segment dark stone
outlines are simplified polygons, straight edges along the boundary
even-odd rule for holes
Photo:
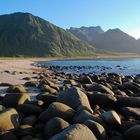
[[[118,107],[121,107],[119,108],[124,107],[133,107],[140,108],[140,97],[117,97],[117,103]]]
[[[93,83],[90,77],[88,76],[81,76],[79,79],[80,82],[84,84],[92,84]]]
[[[140,125],[136,125],[132,127],[127,130],[124,134],[124,139],[127,140],[139,140],[140,138]]]
[[[17,110],[19,112],[25,115],[39,115],[42,111],[43,110],[39,107],[35,105],[29,104],[20,104],[22,105],[18,105]]]
[[[12,132],[8,131],[4,133],[0,133],[0,140],[17,140],[17,139],[16,135]]]
[[[6,94],[3,100],[3,105],[8,108],[8,107],[12,108],[10,107],[16,108],[19,104],[23,104],[30,100],[30,96],[26,94],[22,94],[18,93],[20,94],[16,93],[15,94],[13,93],[9,94]]]
[[[76,108],[81,105],[88,107],[90,110],[91,108],[86,94],[81,91],[80,88],[72,87],[73,88],[69,88],[58,93],[58,96],[57,101],[65,104],[73,108],[73,109],[77,109]]]
[[[57,134],[49,139],[50,140],[97,140],[93,133],[92,132],[87,126],[80,124],[76,124],[69,126],[69,127],[60,133]]]
[[[50,105],[45,111],[40,114],[39,119],[43,121],[44,122],[45,122],[50,119],[54,117],[58,117],[63,118],[63,119],[68,121],[72,120],[73,117],[75,113],[75,110],[74,110],[70,107],[62,103],[56,102],[55,102],[51,104]]]
[[[37,116],[33,115],[27,117],[25,117],[22,122],[23,125],[31,125],[32,126],[36,124],[34,123],[36,123],[38,119]]]
[[[20,138],[28,135],[33,136],[34,136],[36,131],[35,130],[32,126],[28,125],[20,125],[20,127],[14,130],[14,132],[18,138]]]
[[[48,121],[47,122],[44,129],[44,135],[46,139],[48,139],[53,136],[57,134],[58,133],[59,133],[69,126],[69,123],[62,119],[57,117],[55,117],[53,118]]]
[[[92,120],[88,120],[83,123],[91,130],[98,140],[106,140],[106,132],[103,126],[97,122]]]
[[[27,93],[27,90],[24,86],[20,85],[13,85],[15,86],[10,86],[7,90],[8,93]]]
[[[121,109],[121,114],[125,116],[126,118],[130,117],[134,117],[136,119],[140,120],[140,108],[124,107],[122,108]]]
[[[114,129],[119,128],[121,124],[121,120],[118,114],[114,111],[108,111],[103,113],[102,112],[101,117],[103,120],[107,125],[110,129]]]
[[[90,85],[85,85],[85,89],[88,91],[97,91],[102,93],[106,93],[112,95],[114,95],[114,92],[112,91],[107,87],[101,84],[95,83],[94,83]]]
[[[89,97],[90,102],[92,106],[94,105],[98,105],[103,108],[115,108],[116,107],[117,99],[112,95],[108,94],[94,93],[92,94],[90,94]]]
[[[46,107],[48,107],[51,103],[56,102],[57,96],[55,95],[50,94],[46,93],[42,93],[44,94],[38,94],[36,97],[37,99],[43,101]]]

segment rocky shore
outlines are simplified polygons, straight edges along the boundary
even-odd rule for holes
[[[29,77],[24,77],[24,82],[21,84],[17,84],[6,82],[1,82],[0,87],[5,87],[6,94],[0,94],[0,140],[139,140],[140,138],[140,75],[130,76],[126,76],[115,73],[103,73],[98,75],[91,73],[84,74],[86,73],[67,73],[49,72],[50,68],[46,68],[45,70],[36,71],[32,71]]]

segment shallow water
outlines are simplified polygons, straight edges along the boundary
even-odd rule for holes
[[[64,69],[57,72],[75,73],[73,72],[84,73],[90,73],[88,72],[97,73],[101,73],[105,72],[107,73],[111,72],[115,72],[120,74],[129,75],[139,74],[140,72],[140,58],[128,58],[126,59],[107,59],[89,60],[63,60],[55,61],[43,62],[39,63],[42,65],[51,66],[91,66],[94,68],[85,68],[78,70],[80,69]],[[107,68],[104,68],[105,67]]]

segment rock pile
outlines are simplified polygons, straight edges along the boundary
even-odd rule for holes
[[[38,82],[33,82],[29,81],[23,85],[9,85],[8,92],[5,96],[0,98],[0,140],[140,140],[140,75],[132,76],[124,76],[114,73],[95,75],[91,73],[87,74],[76,74],[54,73],[44,73],[39,75]],[[40,91],[33,101],[28,94],[28,87],[37,87]],[[56,84],[59,80],[60,85]]]

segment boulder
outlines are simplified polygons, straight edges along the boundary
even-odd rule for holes
[[[17,140],[17,138],[15,134],[13,132],[7,131],[8,132],[0,133],[0,140]]]
[[[42,94],[43,93],[39,94],[36,96],[37,99],[43,101],[45,106],[48,107],[51,103],[56,102],[57,97],[58,96],[47,93],[44,93]]]
[[[91,79],[93,82],[98,82],[100,79],[99,75],[93,75],[92,74]]]
[[[122,91],[117,89],[117,90],[114,91],[115,95],[127,96],[125,92]]]
[[[59,87],[52,82],[46,78],[45,78],[41,80],[39,86],[40,87],[44,85],[47,85],[52,88],[58,91],[59,91]]]
[[[106,93],[109,94],[114,95],[114,92],[107,87],[101,84],[96,83],[92,83],[94,84],[85,85],[85,89],[88,91],[97,91],[102,93]]]
[[[107,94],[97,93],[92,93],[94,94],[90,94],[89,97],[90,102],[92,106],[94,105],[98,105],[103,108],[112,108],[116,107],[117,101],[116,97],[112,96],[114,95]]]
[[[87,111],[85,110],[83,110],[79,112],[76,112],[73,118],[73,123],[84,123],[86,120],[91,119],[89,120],[94,120],[98,117],[96,116],[95,116]]]
[[[91,130],[98,140],[106,140],[106,132],[103,126],[97,122],[92,120],[88,120],[83,123]]]
[[[8,93],[27,93],[27,89],[23,86],[21,85],[12,85],[14,86],[10,86],[7,90]]]
[[[69,80],[64,80],[63,83],[66,84],[70,84],[70,85],[74,86],[78,85],[76,81],[72,79],[67,79]]]
[[[41,87],[41,91],[51,93],[52,94],[57,93],[57,90],[53,88],[48,85],[42,85]]]
[[[69,126],[69,123],[62,119],[58,117],[55,117],[51,119],[47,121],[47,122],[44,129],[44,135],[45,139],[48,139],[53,136],[57,134],[58,133],[59,133]]]
[[[5,87],[10,86],[14,86],[10,83],[0,83],[0,86],[4,86],[2,87],[7,86]]]
[[[26,87],[37,87],[38,86],[38,82],[34,81],[29,81],[24,84]]]
[[[2,105],[0,105],[0,112],[4,111],[5,109],[6,108]]]
[[[87,126],[80,124],[75,124],[70,126],[60,133],[57,134],[49,139],[50,140],[97,140],[93,133],[91,131]]]
[[[136,93],[140,92],[140,87],[139,87],[133,82],[126,82],[128,83],[124,83],[122,87],[123,90],[130,90],[134,92],[135,93]]]
[[[16,108],[19,104],[23,104],[30,100],[30,96],[26,94],[22,94],[18,93],[15,94],[13,93],[9,94],[6,94],[3,100],[3,105],[8,108],[9,107],[11,107]]]
[[[126,118],[130,117],[134,117],[135,119],[140,120],[140,108],[124,107],[122,108],[121,109],[121,114],[125,116]]]
[[[37,116],[33,115],[27,117],[25,117],[22,122],[23,125],[31,125],[32,126],[36,124],[34,123],[36,123],[38,119]]]
[[[93,110],[88,108],[89,107],[81,105],[77,107],[76,110],[78,112],[79,112],[83,110],[90,111],[88,112],[93,113]]]
[[[35,105],[29,104],[20,104],[22,105],[18,105],[17,110],[18,112],[23,114],[26,115],[39,115],[42,111],[43,110],[39,107]]]
[[[123,133],[126,131],[130,128],[138,124],[137,123],[137,122],[129,120],[130,121],[122,121],[120,128],[120,131]]]
[[[124,97],[120,96],[122,97],[117,97],[117,103],[118,107],[121,107],[119,108],[124,107],[133,107],[140,108],[140,97]]]
[[[132,127],[127,130],[124,134],[124,139],[127,140],[140,140],[140,125],[136,125]]]
[[[19,118],[18,114],[16,110],[12,108],[8,109],[7,109],[1,112],[0,115],[0,132],[4,132],[9,130],[17,128],[19,125]]]
[[[78,88],[76,87],[72,87],[70,88],[69,88],[58,93],[57,103],[58,102],[60,102],[65,104],[73,108],[74,109],[75,109],[79,106],[81,105],[85,106],[90,109],[91,109],[87,96],[87,95]]]
[[[41,107],[44,107],[44,102],[40,100],[35,100],[37,99],[29,101],[25,104],[29,104]],[[36,96],[35,97],[36,99]]]
[[[103,120],[107,125],[110,129],[115,129],[119,127],[120,127],[121,123],[121,120],[118,114],[114,111],[108,111],[103,113],[102,112],[101,117]]]
[[[92,84],[93,83],[90,77],[88,76],[81,76],[79,79],[80,82],[84,84]]]
[[[18,138],[20,138],[28,135],[33,136],[34,136],[36,131],[35,130],[32,126],[28,125],[20,125],[20,127],[16,129],[15,130],[14,132]]]
[[[45,122],[50,119],[54,117],[58,117],[63,118],[63,119],[68,121],[72,120],[73,116],[74,116],[75,112],[72,108],[62,103],[56,102],[55,102],[51,104],[50,105],[45,111],[40,114],[39,119],[43,121],[44,122]]]

